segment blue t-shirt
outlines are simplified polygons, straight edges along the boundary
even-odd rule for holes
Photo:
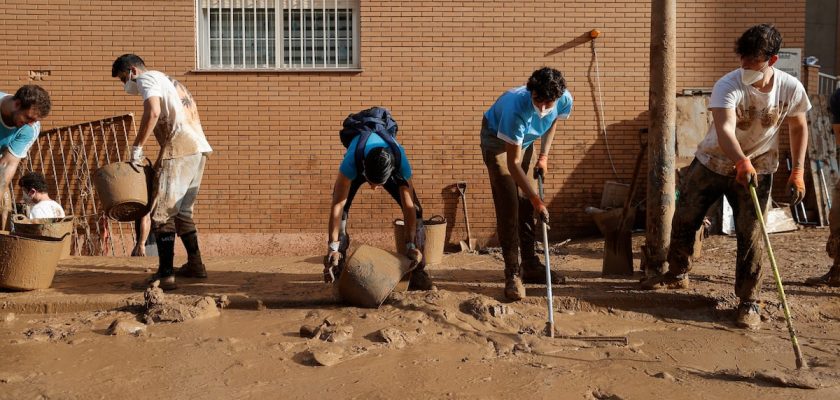
[[[568,119],[572,108],[573,100],[569,90],[565,90],[563,94],[556,102],[550,113],[541,119],[533,105],[530,92],[523,85],[503,93],[484,115],[488,122],[489,131],[496,132],[496,137],[510,144],[520,145],[523,149],[527,148],[538,138],[547,132],[556,119]]]
[[[4,121],[0,117],[0,155],[7,150],[14,156],[21,159],[25,158],[30,148],[36,142],[40,129],[40,121],[33,124],[28,124],[21,127],[11,127],[6,125]],[[0,99],[10,96],[9,94],[0,92]]]
[[[339,171],[352,181],[357,178],[358,172],[355,157],[355,150],[360,136],[356,136],[350,143],[340,166]],[[388,144],[376,133],[370,135],[365,145],[364,155],[366,156],[372,149],[382,147],[389,148]],[[411,178],[412,174],[411,168],[404,150],[403,146],[398,143],[398,147],[401,154],[401,165],[398,174],[407,180]]]

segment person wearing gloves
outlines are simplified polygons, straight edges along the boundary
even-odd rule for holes
[[[373,190],[384,188],[402,210],[405,226],[405,255],[417,265],[410,275],[408,290],[431,290],[434,286],[425,266],[422,255],[425,239],[422,218],[422,209],[411,180],[412,170],[403,146],[396,142],[396,123],[385,108],[375,107],[356,114],[351,114],[345,121],[341,134],[343,143],[347,149],[340,166],[334,185],[328,223],[328,248],[324,263],[324,277],[326,282],[334,282],[342,271],[349,243],[349,236],[347,232],[347,221],[353,200],[359,189],[366,184]]]
[[[548,209],[538,195],[536,182],[537,176],[546,174],[550,147],[559,121],[567,119],[571,112],[573,100],[561,71],[552,68],[544,67],[533,72],[526,85],[511,89],[502,94],[483,116],[480,138],[483,159],[488,171],[494,203],[497,223],[497,234],[501,245],[504,262],[505,287],[504,292],[506,298],[516,301],[526,297],[524,283],[545,283],[545,267],[538,259],[535,249],[535,217],[539,217],[543,222],[548,223],[549,217]],[[565,278],[555,271],[551,271],[551,280],[553,284],[565,283]],[[540,151],[535,158],[534,141],[541,139]]]
[[[193,216],[193,208],[200,186],[207,157],[212,151],[206,139],[199,117],[196,104],[191,94],[181,83],[158,71],[148,70],[141,58],[133,54],[125,54],[115,60],[112,67],[112,77],[118,78],[123,83],[126,94],[142,96],[143,102],[143,114],[137,136],[130,151],[130,163],[141,164],[143,157],[143,146],[153,133],[161,149],[158,159],[154,165],[155,177],[153,188],[153,207],[151,211],[151,228],[155,235],[160,260],[158,271],[138,287],[146,286],[159,279],[162,290],[175,290],[175,275],[194,278],[207,278],[207,273],[200,255],[197,232]],[[176,271],[173,266],[175,235],[180,236],[188,256],[188,262]]]
[[[840,287],[840,181],[835,183],[832,193],[832,206],[829,213],[829,221],[830,233],[829,238],[826,244],[826,251],[833,262],[829,270],[826,274],[805,279],[806,285],[818,287],[826,286],[835,287]],[[832,127],[838,147],[840,147],[840,82],[838,82],[837,88],[830,98],[829,105]]]
[[[669,271],[648,271],[649,277],[642,282],[642,289],[653,290],[666,288],[679,289],[687,288],[696,231],[700,228],[707,210],[724,195],[733,208],[737,243],[735,291],[740,300],[735,323],[740,328],[759,329],[760,322],[759,296],[764,269],[765,246],[748,185],[754,185],[758,199],[766,214],[773,175],[779,164],[778,134],[783,122],[788,124],[793,167],[789,180],[793,204],[800,202],[805,196],[804,167],[808,136],[806,114],[811,106],[803,85],[794,77],[773,67],[779,58],[782,36],[773,25],[763,24],[748,28],[736,42],[735,51],[740,58],[741,67],[725,75],[714,84],[709,106],[714,120],[705,138],[698,146],[694,159],[680,185],[680,196],[673,219],[670,247],[667,258]]]
[[[25,158],[40,134],[40,120],[47,117],[51,109],[51,102],[48,92],[39,86],[35,85],[26,85],[19,88],[14,95],[0,92],[0,118],[2,122],[0,126],[0,230],[7,229],[8,218],[13,206],[8,188],[16,172],[21,159]]]

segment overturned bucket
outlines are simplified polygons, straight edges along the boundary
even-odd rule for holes
[[[50,238],[19,233],[11,234],[2,230],[0,234],[0,287],[15,290],[26,290],[45,289],[51,286],[58,262],[61,256],[63,247],[63,238]]]
[[[341,300],[351,305],[367,308],[378,308],[395,288],[400,281],[415,265],[406,257],[367,245],[362,245],[348,258],[337,282],[337,289]]]
[[[104,208],[106,214],[109,218],[122,222],[134,221],[147,214],[150,207],[149,188],[153,172],[150,166],[136,166],[126,162],[119,162],[107,165],[97,170],[94,175],[93,180],[98,196]]]
[[[425,241],[423,251],[423,257],[427,265],[432,265],[439,264],[443,259],[447,223],[445,218],[439,215],[435,215],[429,219],[423,221],[425,236]],[[397,218],[394,222],[395,249],[399,253],[404,252],[405,244],[405,224],[403,220]]]
[[[69,258],[71,253],[72,237],[72,233],[74,225],[74,217],[70,216],[58,218],[29,219],[22,215],[16,215],[13,219],[14,232],[28,235],[49,237],[54,238],[63,238],[63,246],[61,255],[61,259]]]

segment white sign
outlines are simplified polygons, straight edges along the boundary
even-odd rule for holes
[[[787,73],[793,76],[801,81],[802,55],[802,48],[782,48],[778,54],[779,58],[778,62],[774,66],[774,67]]]

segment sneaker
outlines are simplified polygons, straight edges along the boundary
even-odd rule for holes
[[[152,275],[141,281],[134,282],[131,287],[136,290],[144,290],[151,287],[155,281],[159,281],[159,287],[163,290],[174,290],[178,288],[175,282],[175,275],[170,275],[163,277],[160,276],[158,272]]]
[[[840,287],[840,273],[835,273],[833,267],[829,272],[821,276],[806,278],[805,283],[806,285],[814,287]]]
[[[672,274],[669,272],[664,273],[666,274],[657,275],[644,280],[641,283],[641,289],[644,290],[680,289],[686,289],[690,286],[687,274],[677,275]]]
[[[759,330],[761,321],[759,304],[756,302],[742,301],[738,307],[735,325],[741,328],[752,330]]]
[[[203,263],[193,263],[187,262],[180,267],[174,270],[174,275],[181,277],[188,278],[205,279],[207,278],[207,274],[205,266]]]
[[[517,301],[521,300],[526,297],[526,291],[521,278],[519,274],[513,274],[506,278],[505,285],[504,294],[506,298],[512,301]]]
[[[545,265],[538,260],[540,259],[531,259],[522,262],[522,268],[523,272],[522,277],[523,282],[527,284],[545,284]],[[556,271],[550,270],[551,282],[554,285],[566,283],[566,277]]]
[[[429,275],[424,269],[412,271],[409,280],[408,291],[422,291],[433,290],[435,286]]]

